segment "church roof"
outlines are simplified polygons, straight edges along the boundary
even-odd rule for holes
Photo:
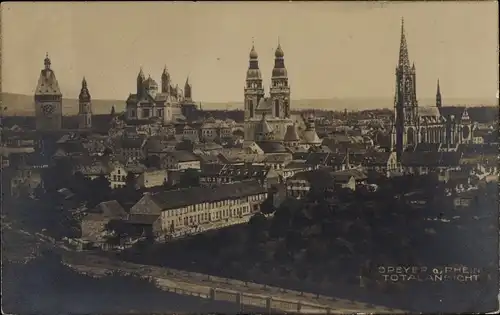
[[[322,141],[319,137],[314,129],[306,129],[303,134],[303,142],[304,142],[308,144],[318,144],[322,143]]]
[[[257,127],[257,133],[263,134],[264,135],[269,134],[273,132],[273,128],[269,125],[264,115],[263,115],[262,119]]]
[[[440,112],[438,108],[439,107],[430,106],[428,107],[419,107],[418,110],[418,115],[421,117],[438,117],[440,116]]]
[[[442,116],[449,117],[452,115],[453,115],[457,118],[461,117],[465,109],[465,107],[463,106],[444,106],[440,108],[439,109],[440,113]]]
[[[259,102],[256,109],[259,110],[271,110],[272,108],[271,100],[268,98],[261,98],[259,101]]]
[[[283,153],[287,152],[287,150],[282,143],[278,142],[274,142],[268,141],[270,142],[265,141],[267,142],[257,142],[258,146],[265,152],[263,153]]]
[[[291,141],[289,142],[295,141],[299,141],[300,139],[300,138],[298,134],[297,126],[294,124],[288,126],[284,137],[284,141]]]
[[[54,71],[49,68],[47,69],[42,69],[40,75],[36,89],[35,95],[56,95],[61,96],[62,94],[59,87]]]

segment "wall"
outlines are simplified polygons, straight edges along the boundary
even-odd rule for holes
[[[331,297],[273,287],[251,282],[245,282],[238,280],[218,277],[186,271],[114,261],[110,261],[105,258],[82,253],[64,256],[64,263],[74,269],[81,271],[98,275],[109,269],[119,269],[124,272],[139,272],[142,276],[156,279],[159,287],[163,290],[180,294],[221,301],[227,301],[239,304],[242,311],[246,305],[256,307],[269,311],[278,310],[288,312],[321,314],[366,312],[373,313],[403,313],[404,311],[364,303],[351,300],[343,300]]]

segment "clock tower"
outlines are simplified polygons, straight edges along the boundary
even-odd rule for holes
[[[92,127],[92,110],[91,97],[87,86],[87,82],[84,76],[82,81],[82,85],[81,90],[79,96],[79,114],[78,112],[79,120],[79,129],[88,129]]]
[[[62,95],[54,72],[51,68],[51,61],[47,54],[44,60],[44,70],[42,68],[34,96],[35,106],[36,126],[37,130],[43,131],[48,130],[59,130],[62,126]]]

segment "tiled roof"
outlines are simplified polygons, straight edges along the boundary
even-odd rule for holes
[[[294,124],[288,126],[284,137],[284,141],[289,141],[291,142],[300,140],[300,138],[298,134],[297,126]]]
[[[421,116],[430,117],[438,117],[440,116],[440,112],[438,107],[432,106],[427,106],[429,107],[420,106],[422,107],[418,107],[418,116],[423,117]]]
[[[481,106],[479,107],[468,107],[467,110],[469,116],[472,122],[485,123],[492,122],[498,119],[499,114],[498,107],[494,106]]]
[[[266,193],[266,189],[257,181],[248,181],[239,183],[227,184],[209,188],[197,187],[172,191],[167,191],[151,195],[151,199],[164,211],[165,210],[179,208],[191,205],[219,201],[237,199],[247,196]]]
[[[141,149],[145,143],[146,138],[147,137],[138,135],[138,136],[132,138],[126,137],[121,138],[121,139],[118,143],[119,146],[124,149]]]
[[[269,141],[263,141],[261,142],[257,142],[258,146],[265,152],[263,153],[282,153],[287,152],[287,151],[283,144],[279,142]]]
[[[441,147],[441,143],[418,143],[414,150],[416,151],[429,152],[437,152],[439,151]]]
[[[84,175],[89,176],[96,176],[109,174],[113,170],[113,166],[108,160],[100,158],[102,159],[87,159],[83,160],[79,163],[74,165],[73,168],[74,172],[80,172]]]
[[[386,166],[388,161],[391,154],[390,152],[371,152],[363,157],[363,160],[361,164],[364,166]]]
[[[272,153],[270,154],[265,154],[264,163],[280,163],[284,162],[289,161],[292,159],[292,155],[289,153],[275,153],[277,154]]]
[[[419,151],[415,152],[403,152],[401,160],[401,164],[404,166],[421,167],[439,167],[437,166],[445,167],[458,166],[460,161],[461,156],[461,152],[426,152]]]
[[[219,171],[219,175],[223,176],[227,176],[234,177],[235,180],[239,180],[265,177],[271,169],[269,166],[257,165],[250,165],[247,164],[243,165],[226,165]]]
[[[132,224],[145,225],[150,225],[154,223],[159,217],[159,215],[157,214],[129,214],[127,218],[127,222]]]
[[[441,115],[446,117],[448,121],[448,117],[449,118],[453,115],[455,118],[456,119],[460,120],[465,109],[465,107],[463,106],[444,106],[439,108],[439,111]]]
[[[460,144],[457,151],[459,151],[465,153],[487,154],[498,154],[499,150],[499,145],[497,144]]]
[[[115,200],[110,200],[112,201],[107,201],[99,203],[95,208],[95,213],[100,213],[103,217],[116,219],[120,218],[124,218],[127,214],[121,205]]]
[[[360,169],[348,169],[350,170],[346,170],[334,172],[332,173],[336,176],[351,176],[355,178],[355,180],[364,180],[367,178],[367,174],[363,171]]]
[[[54,71],[50,69],[43,69],[41,71],[36,90],[34,95],[57,95],[62,96]]]
[[[179,162],[184,162],[197,161],[200,159],[192,153],[188,151],[182,150],[178,150],[176,151],[172,151],[167,153],[167,155],[172,157],[176,159]]]
[[[198,143],[194,145],[195,150],[196,149],[199,149],[205,151],[215,150],[219,150],[223,148],[221,145],[214,142],[209,142],[205,143]]]

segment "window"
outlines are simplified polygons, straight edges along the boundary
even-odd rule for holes
[[[248,106],[249,114],[250,118],[253,118],[254,108],[253,102],[252,100],[248,100]]]
[[[136,116],[135,111],[136,110],[131,110],[130,115],[131,117],[135,117]]]
[[[143,109],[142,114],[143,112],[143,118],[147,118],[150,117],[150,110],[146,108],[147,109]]]
[[[279,116],[280,111],[279,104],[279,100],[276,99],[274,102],[275,110],[275,116]]]

